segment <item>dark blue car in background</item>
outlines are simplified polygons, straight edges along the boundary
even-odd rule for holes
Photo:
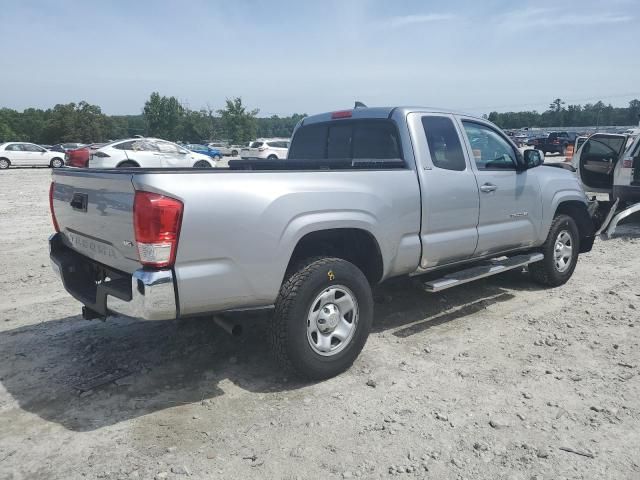
[[[218,160],[222,158],[222,154],[219,149],[212,148],[206,145],[198,144],[188,144],[183,146],[191,151],[201,154],[203,154],[215,159]]]

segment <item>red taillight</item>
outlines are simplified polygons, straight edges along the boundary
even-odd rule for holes
[[[625,159],[622,164],[622,168],[633,168],[633,160],[631,159]]]
[[[183,204],[179,200],[150,192],[138,191],[135,193],[133,214],[134,218],[134,228],[140,262],[144,265],[156,267],[163,267],[172,266],[175,260],[181,224],[183,209]]]
[[[559,140],[555,140],[554,139],[553,144],[556,145],[560,144],[560,141]]]
[[[332,113],[331,117],[332,119],[351,118],[352,116],[352,110],[346,110],[342,111],[337,111]]]
[[[53,202],[53,196],[55,187],[55,183],[51,181],[49,192],[49,203],[52,220],[53,225],[56,232],[60,232],[59,227],[55,214]]]

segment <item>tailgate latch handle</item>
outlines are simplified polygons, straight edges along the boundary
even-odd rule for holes
[[[70,203],[70,205],[74,210],[78,211],[87,212],[88,198],[88,194],[78,193],[74,193],[73,197]]]

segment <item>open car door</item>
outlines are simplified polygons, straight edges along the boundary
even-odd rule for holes
[[[627,143],[627,135],[615,134],[596,133],[590,136],[579,149],[572,162],[582,183],[584,190],[588,192],[613,194],[614,172],[615,168],[618,162],[622,157]]]

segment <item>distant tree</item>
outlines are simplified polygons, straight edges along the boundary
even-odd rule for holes
[[[96,105],[92,105],[85,101],[79,103],[59,104],[46,112],[46,120],[42,134],[39,138],[42,143],[75,142],[100,142],[105,140],[109,122],[107,116],[102,113],[100,107]],[[30,133],[31,138],[37,137],[35,133]]]
[[[220,115],[224,132],[228,140],[235,144],[243,143],[255,138],[257,129],[256,115],[260,112],[256,109],[249,111],[245,108],[240,97],[236,97],[231,99],[226,99],[226,108],[217,111]]]
[[[563,108],[563,104],[564,106],[565,102],[559,98],[554,99],[549,106],[549,110],[553,112],[560,112]]]
[[[144,118],[147,126],[147,132],[149,135],[169,140],[178,140],[180,136],[181,121],[185,114],[185,110],[176,97],[170,97],[162,96],[157,92],[153,92],[145,104],[143,111]]]

